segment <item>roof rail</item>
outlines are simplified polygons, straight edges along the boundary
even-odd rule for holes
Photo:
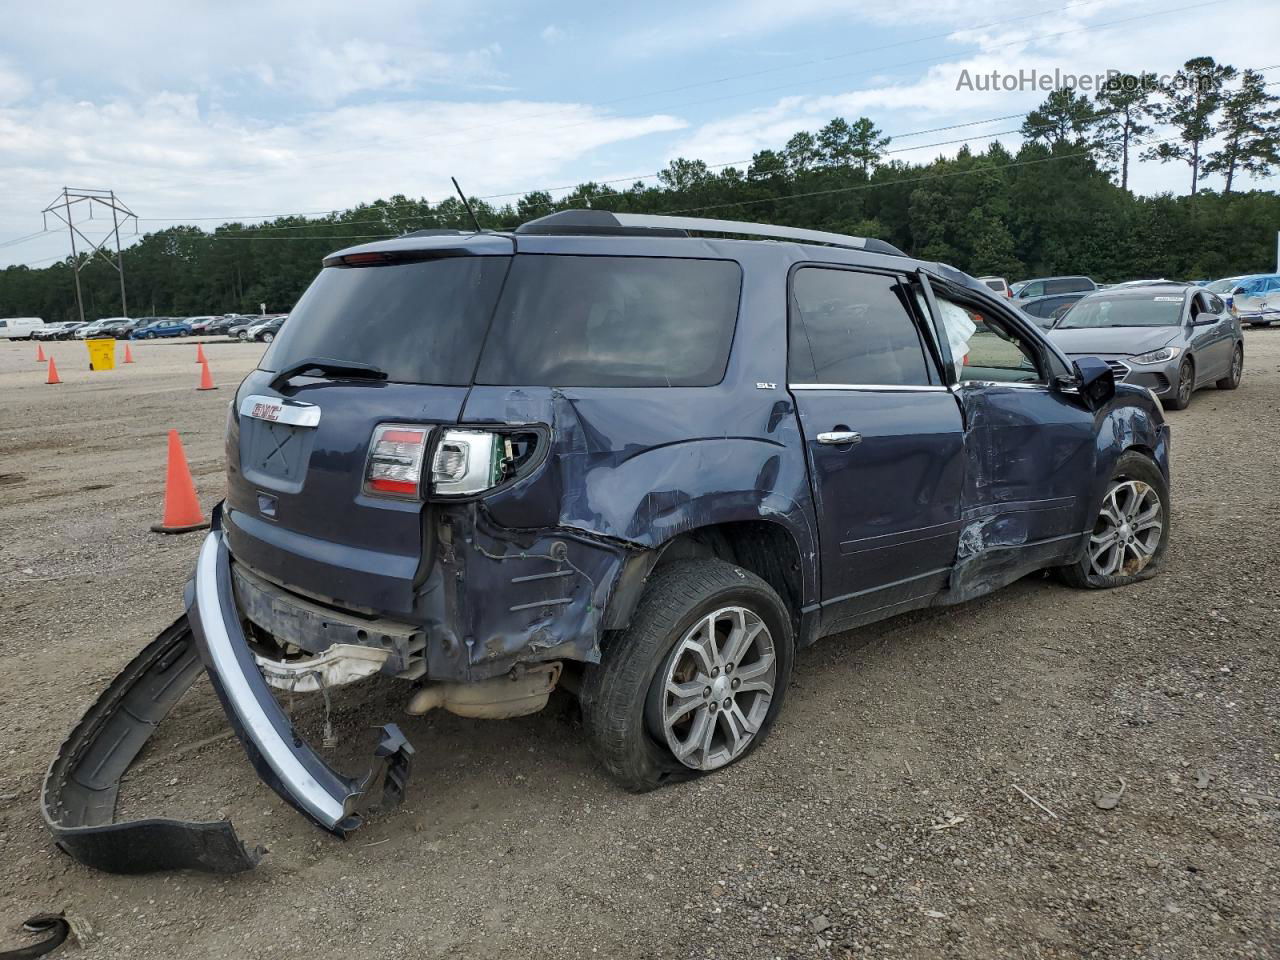
[[[881,240],[813,230],[740,221],[671,216],[621,213],[599,210],[567,210],[530,221],[516,228],[516,234],[586,234],[688,236],[690,232],[716,233],[821,244],[882,254],[906,256],[901,250]]]

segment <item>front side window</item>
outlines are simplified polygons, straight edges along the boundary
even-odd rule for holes
[[[1021,296],[1025,298],[1037,297],[1045,294],[1045,285],[1042,280],[1027,284],[1020,292]]]
[[[796,271],[792,279],[788,369],[790,384],[921,386],[931,384],[926,356],[910,303],[911,291],[903,277],[807,266]]]
[[[1001,319],[950,300],[944,296],[936,296],[938,307],[954,360],[960,368],[960,380],[1029,383],[1043,383],[1044,379],[1037,368],[1035,351],[1022,339],[1020,334]]]

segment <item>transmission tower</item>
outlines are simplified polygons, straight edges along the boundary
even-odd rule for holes
[[[118,271],[122,303],[121,315],[128,316],[123,260],[120,238],[120,227],[132,217],[137,231],[137,217],[111,190],[87,189],[74,189],[65,187],[59,197],[42,211],[47,229],[47,218],[50,213],[68,225],[79,317],[82,323],[85,319],[80,280],[82,264],[77,253],[76,235],[83,239],[92,260],[94,256],[100,256]],[[76,207],[81,203],[89,214],[79,220],[94,219],[94,210],[101,206],[111,211],[112,231],[96,243],[80,230],[75,217]],[[104,247],[114,236],[115,254],[114,259]]]

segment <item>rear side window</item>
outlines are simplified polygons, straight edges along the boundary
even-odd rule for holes
[[[789,330],[788,376],[790,384],[877,385],[930,385],[930,379],[923,345],[909,303],[910,291],[903,278],[827,268],[802,268],[793,274],[791,299],[793,311]]]
[[[392,382],[450,385],[469,385],[510,258],[503,256],[465,256],[372,266],[334,266],[324,268],[295,307],[259,366],[273,372],[308,358],[329,358],[370,364],[384,371]]]
[[[516,256],[483,351],[475,382],[497,385],[622,387],[711,386],[723,380],[735,327],[741,286],[741,270],[736,262],[692,259],[547,255]]]
[[[1046,281],[1044,287],[1045,294],[1057,294],[1089,290],[1093,289],[1092,283],[1084,278],[1064,278]]]

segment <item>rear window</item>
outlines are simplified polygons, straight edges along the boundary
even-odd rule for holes
[[[1005,280],[995,279],[983,281],[988,288],[994,291],[1000,292],[1004,292],[1006,288]]]
[[[309,358],[327,358],[368,363],[384,371],[392,382],[456,385],[469,385],[510,258],[503,256],[467,256],[374,266],[324,268],[297,304],[260,364],[262,370],[275,371]]]
[[[741,284],[741,268],[733,261],[662,258],[524,255],[515,258],[485,346],[476,377],[478,384],[546,386],[710,386],[723,380],[735,325]]]
[[[1094,286],[1092,282],[1086,278],[1063,278],[1045,281],[1044,294],[1054,294],[1093,290]]]

